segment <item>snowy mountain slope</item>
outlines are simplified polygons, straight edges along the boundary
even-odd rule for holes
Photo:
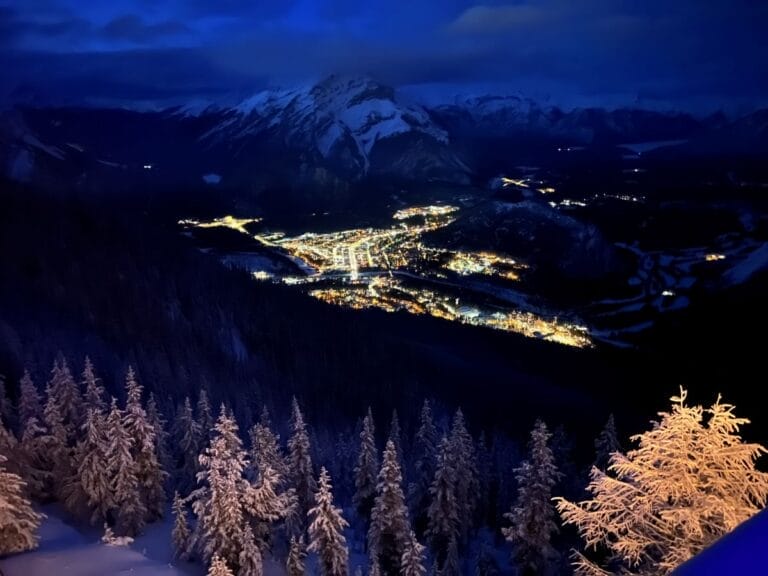
[[[374,147],[386,140],[398,136],[403,155],[408,154],[411,144],[428,142],[438,152],[439,162],[448,171],[470,171],[449,149],[449,137],[447,131],[435,124],[426,110],[419,105],[400,101],[396,98],[394,89],[364,78],[341,78],[332,76],[319,83],[291,89],[262,91],[243,101],[237,106],[223,111],[221,121],[200,138],[205,143],[236,142],[259,136],[267,136],[291,148],[304,150],[343,168],[350,173],[361,176],[376,168],[373,158]]]

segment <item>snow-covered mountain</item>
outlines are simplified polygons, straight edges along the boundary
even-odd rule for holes
[[[349,175],[358,177],[370,173],[394,171],[404,176],[449,176],[453,179],[471,171],[449,149],[450,140],[447,131],[436,124],[425,109],[418,104],[399,101],[393,89],[366,78],[345,78],[332,76],[316,84],[287,89],[264,90],[244,100],[238,106],[216,110],[212,107],[176,109],[173,113],[179,115],[217,113],[222,119],[200,137],[204,144],[211,146],[224,144],[237,147],[253,138],[268,138],[293,150],[299,150]],[[381,143],[396,140],[399,150],[395,157],[382,151]]]
[[[609,147],[635,142],[688,141],[677,149],[677,154],[714,154],[723,149],[755,155],[768,150],[768,134],[765,110],[735,121],[720,116],[702,120],[686,114],[628,109],[611,110],[588,108],[566,111],[519,96],[478,95],[453,97],[440,102],[420,103],[416,94],[398,91],[367,78],[330,77],[316,83],[291,88],[262,90],[236,104],[197,100],[159,111],[93,108],[22,108],[0,114],[0,162],[6,176],[17,179],[120,188],[136,185],[126,174],[160,185],[186,186],[213,181],[257,195],[267,189],[331,190],[341,194],[365,178],[405,181],[482,182],[511,166],[551,155],[562,145]]]

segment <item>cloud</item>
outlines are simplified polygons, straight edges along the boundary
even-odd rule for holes
[[[169,37],[176,37],[190,34],[191,30],[183,23],[176,21],[168,20],[155,23],[148,23],[138,16],[133,14],[128,14],[113,19],[104,26],[101,31],[106,38],[127,41],[139,44],[151,43]]]
[[[20,0],[16,9],[0,7],[0,43],[5,83],[32,86],[54,98],[107,98],[110,92],[121,98],[154,98],[195,96],[254,90],[268,81],[285,84],[317,78],[329,73],[366,74],[395,85],[432,82],[516,85],[522,92],[550,90],[578,94],[632,94],[679,100],[703,94],[717,94],[721,97],[768,94],[768,36],[762,32],[768,19],[768,3],[745,0],[678,0],[671,3],[666,0],[497,0],[367,0],[224,0],[215,3],[204,0],[119,0],[85,3],[80,0]]]
[[[463,11],[448,27],[449,30],[458,33],[480,34],[487,33],[512,32],[519,28],[534,25],[539,25],[553,17],[553,12],[540,6],[530,4],[498,5],[497,6],[483,5],[472,6]]]

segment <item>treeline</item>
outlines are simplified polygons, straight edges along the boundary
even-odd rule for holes
[[[145,393],[132,368],[127,371],[119,400],[109,395],[87,357],[80,376],[75,377],[66,358],[58,354],[42,394],[27,371],[18,382],[18,402],[10,402],[3,384],[0,453],[6,457],[5,469],[25,480],[24,495],[37,502],[58,501],[72,518],[109,528],[109,535],[133,537],[164,513],[171,494],[175,516],[174,539],[179,557],[212,563],[214,556],[242,574],[259,574],[250,555],[282,555],[295,564],[312,550],[322,557],[326,546],[346,551],[344,528],[350,523],[352,534],[364,534],[348,544],[354,549],[364,540],[364,549],[386,574],[398,572],[404,554],[422,566],[427,560],[426,551],[445,572],[461,573],[473,565],[481,552],[483,564],[495,565],[497,560],[491,551],[502,537],[500,529],[515,497],[514,467],[521,460],[516,444],[504,435],[471,435],[461,409],[450,415],[425,400],[412,435],[404,430],[395,410],[384,433],[377,434],[372,410],[354,427],[339,435],[323,427],[310,428],[296,399],[290,403],[290,417],[273,419],[265,405],[253,427],[242,431],[229,405],[214,409],[204,388],[197,397],[168,402],[165,414],[154,393]],[[477,549],[478,534],[496,534]],[[24,549],[32,546],[35,538],[29,534]]]
[[[765,447],[741,441],[739,430],[748,420],[734,416],[734,407],[718,400],[709,408],[688,405],[684,389],[648,432],[633,437],[635,449],[622,453],[612,418],[595,442],[596,456],[583,502],[581,488],[569,497],[567,480],[580,480],[557,456],[557,446],[544,422],[537,421],[522,461],[500,437],[472,436],[461,409],[448,421],[435,415],[429,401],[424,402],[414,436],[404,435],[395,411],[386,435],[378,434],[371,409],[351,436],[333,439],[321,431],[311,432],[297,399],[292,400],[286,442],[282,441],[266,408],[248,432],[248,444],[230,407],[222,403],[217,417],[203,389],[195,403],[185,396],[167,422],[152,394],[146,395],[131,368],[125,376],[124,399],[109,398],[87,357],[78,383],[64,358],[57,357],[43,395],[26,372],[22,378],[17,406],[10,401],[0,385],[0,555],[35,548],[40,517],[29,501],[58,501],[73,518],[105,526],[105,539],[131,538],[165,513],[167,496],[173,492],[173,543],[179,559],[204,561],[212,575],[261,576],[265,556],[282,560],[290,576],[305,574],[309,552],[321,575],[340,576],[348,573],[420,576],[428,570],[448,576],[498,574],[501,567],[495,550],[502,536],[510,545],[512,563],[521,574],[553,574],[567,572],[566,542],[556,538],[561,526],[575,525],[585,544],[571,556],[577,575],[624,573],[625,569],[639,575],[666,574],[764,507],[768,498],[768,475],[754,468]],[[350,552],[361,552],[367,560],[350,565]]]
[[[612,418],[595,442],[596,458],[585,493],[580,476],[557,458],[559,449],[545,423],[537,421],[522,458],[505,438],[472,434],[460,409],[446,420],[425,400],[414,435],[404,434],[395,411],[386,434],[377,434],[373,412],[369,410],[353,434],[336,438],[308,426],[298,400],[292,399],[285,442],[266,407],[247,435],[226,403],[215,412],[203,389],[195,402],[185,396],[166,418],[152,394],[145,395],[131,368],[126,371],[123,400],[109,399],[88,358],[78,382],[64,357],[57,357],[42,396],[27,373],[21,378],[18,404],[11,403],[0,388],[0,472],[5,480],[0,489],[0,554],[34,548],[40,518],[29,501],[58,501],[73,518],[105,525],[106,539],[134,536],[165,513],[167,496],[173,493],[173,543],[179,559],[205,562],[213,575],[261,576],[265,556],[283,561],[290,576],[305,574],[309,552],[322,575],[337,576],[349,573],[420,576],[430,569],[445,576],[499,574],[500,562],[495,550],[503,537],[509,544],[512,563],[521,574],[553,574],[567,571],[569,541],[557,539],[561,525],[575,525],[585,545],[571,557],[578,575],[621,573],[625,568],[642,575],[665,574],[766,505],[768,475],[754,468],[765,449],[761,445],[744,443],[737,433],[746,420],[733,415],[733,406],[718,401],[708,409],[687,405],[684,390],[648,432],[634,437],[635,449],[622,453]]]

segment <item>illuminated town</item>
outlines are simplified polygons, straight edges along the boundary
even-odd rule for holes
[[[250,233],[246,227],[261,219],[244,219],[227,216],[208,222],[184,219],[178,223],[186,228],[226,227],[250,236],[277,257],[287,258],[300,273],[282,273],[259,264],[248,268],[255,279],[280,282],[290,285],[309,285],[308,295],[326,302],[355,309],[376,308],[391,312],[402,311],[513,332],[570,346],[583,347],[592,345],[588,329],[579,323],[572,323],[534,309],[521,310],[519,301],[514,304],[495,301],[493,288],[478,289],[475,298],[464,297],[469,281],[484,278],[504,283],[520,281],[528,266],[507,255],[486,251],[450,250],[425,243],[422,236],[455,222],[459,207],[447,205],[412,207],[394,212],[394,224],[388,228],[362,228],[323,233],[305,233],[291,238],[279,232]]]

